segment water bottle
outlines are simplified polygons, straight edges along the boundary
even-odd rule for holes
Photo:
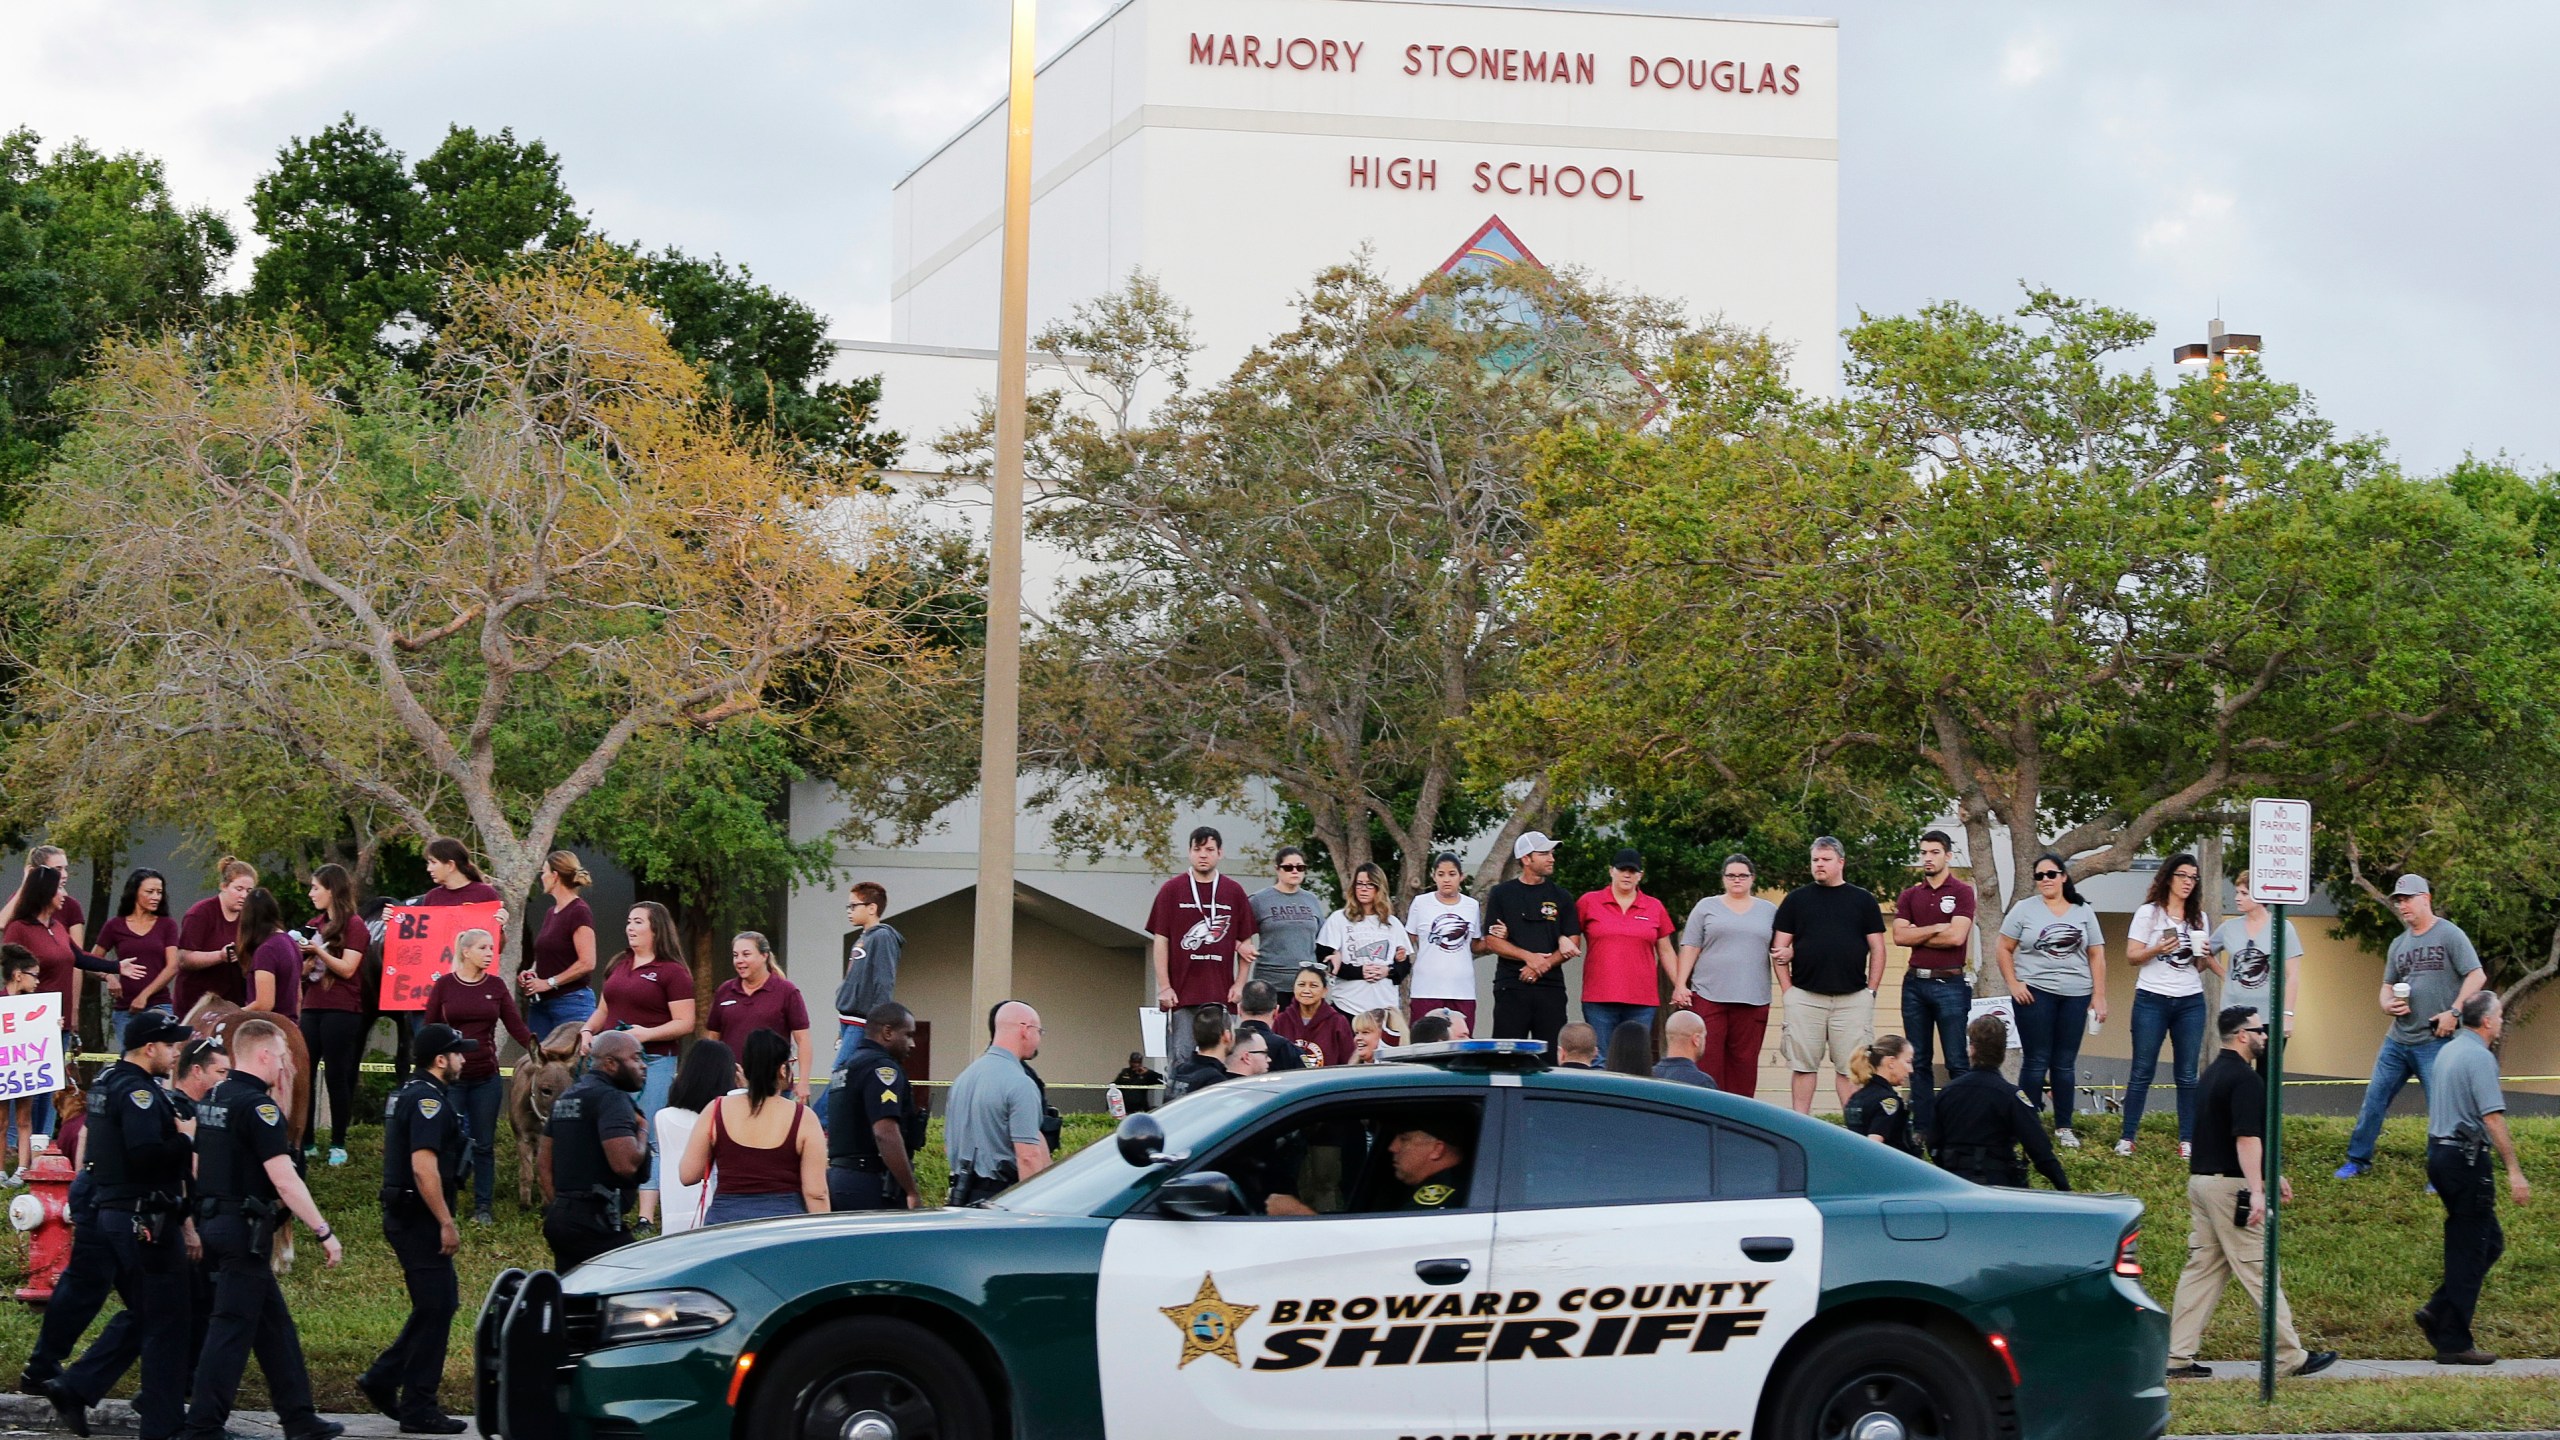
[[[1106,1091],[1106,1101],[1108,1112],[1115,1120],[1126,1119],[1127,1109],[1123,1094],[1117,1083],[1108,1087]]]

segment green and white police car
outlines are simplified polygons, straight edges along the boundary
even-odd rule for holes
[[[2151,1440],[2166,1432],[2166,1315],[2134,1278],[2139,1203],[2126,1197],[1983,1189],[1858,1136],[1765,1103],[1646,1079],[1549,1066],[1531,1043],[1475,1041],[1411,1049],[1396,1063],[1235,1080],[1182,1098],[977,1209],[797,1217],[716,1227],[629,1246],[561,1275],[510,1272],[493,1287],[476,1339],[482,1430],[509,1440],[886,1440],[1528,1437],[1627,1440]]]

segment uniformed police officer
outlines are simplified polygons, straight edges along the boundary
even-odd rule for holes
[[[2017,1150],[2022,1145],[2035,1167],[2058,1191],[2071,1189],[2033,1104],[1998,1072],[2006,1053],[2006,1023],[1996,1014],[1977,1017],[1967,1028],[1970,1068],[1936,1096],[1930,1135],[1937,1165],[1980,1184],[2024,1188],[2029,1184]]]
[[[120,1379],[138,1348],[142,1366],[140,1387],[134,1402],[142,1434],[159,1438],[175,1433],[183,1417],[189,1331],[189,1297],[184,1232],[190,1146],[158,1078],[172,1072],[187,1027],[161,1012],[143,1012],[126,1028],[127,1051],[101,1075],[89,1094],[86,1132],[95,1208],[90,1231],[112,1259],[112,1283],[140,1334],[105,1335],[75,1364],[40,1388],[73,1433],[87,1435],[86,1410]]]
[[[538,1161],[554,1196],[546,1210],[543,1231],[559,1272],[630,1241],[625,1214],[636,1201],[637,1185],[650,1163],[645,1123],[631,1097],[644,1087],[645,1065],[639,1043],[626,1031],[606,1031],[592,1041],[587,1072],[557,1099],[539,1146]]]
[[[1465,1147],[1473,1127],[1457,1115],[1428,1115],[1405,1123],[1388,1145],[1393,1176],[1403,1191],[1389,1208],[1403,1210],[1462,1208],[1465,1203],[1464,1179]]]
[[[840,1076],[836,1092],[830,1098],[828,1187],[834,1211],[922,1208],[924,1202],[911,1163],[927,1136],[927,1108],[915,1101],[904,1064],[914,1048],[915,1019],[906,1006],[890,1000],[872,1007],[864,1037]]]
[[[1883,1035],[1852,1056],[1851,1079],[1860,1086],[1843,1107],[1843,1127],[1915,1156],[1923,1155],[1913,1131],[1910,1108],[1896,1088],[1914,1074],[1912,1044],[1900,1035]]]
[[[323,1440],[343,1434],[343,1427],[317,1415],[297,1332],[270,1264],[273,1238],[288,1212],[312,1231],[332,1268],[343,1259],[342,1245],[316,1207],[294,1163],[288,1121],[272,1087],[289,1072],[290,1050],[281,1028],[272,1020],[251,1017],[232,1030],[233,1073],[198,1109],[197,1225],[207,1264],[215,1270],[213,1314],[197,1369],[184,1434],[192,1440],[219,1440],[251,1352],[255,1352],[287,1440]]]
[[[391,1097],[386,1109],[383,1182],[380,1190],[385,1238],[401,1265],[412,1310],[397,1338],[357,1379],[358,1389],[376,1409],[396,1420],[404,1433],[460,1434],[469,1424],[444,1412],[438,1398],[453,1317],[459,1308],[458,1282],[452,1257],[460,1242],[453,1209],[471,1136],[449,1093],[468,1055],[480,1045],[446,1024],[422,1025],[412,1040],[413,1077]]]

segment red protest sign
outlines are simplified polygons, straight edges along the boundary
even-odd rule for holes
[[[412,1012],[423,1010],[433,981],[453,968],[453,940],[462,932],[478,928],[498,935],[497,917],[502,906],[493,903],[453,906],[391,906],[380,917],[384,935],[380,1009],[387,1012]]]

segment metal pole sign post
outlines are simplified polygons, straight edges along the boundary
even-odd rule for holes
[[[2262,1403],[2272,1403],[2275,1395],[2282,1159],[2283,1010],[2288,958],[2285,943],[2286,908],[2309,900],[2312,807],[2302,800],[2252,800],[2250,834],[2250,890],[2270,911],[2271,974],[2266,1075],[2266,1114],[2262,1172],[2266,1203],[2262,1299],[2260,1386]]]

